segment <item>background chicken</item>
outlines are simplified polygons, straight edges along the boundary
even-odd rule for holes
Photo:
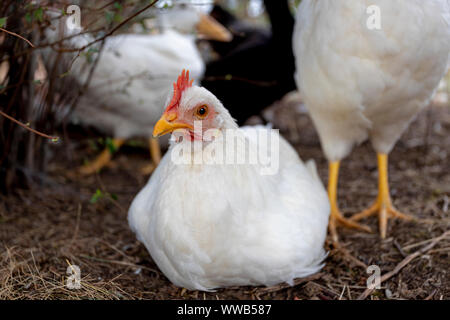
[[[272,33],[265,28],[256,26],[253,24],[239,18],[234,15],[225,8],[217,4],[213,6],[213,7],[210,13],[211,16],[229,30],[233,34],[233,39],[229,42],[210,40],[208,42],[213,50],[219,57],[219,59],[245,49],[260,45],[262,43],[269,43]]]
[[[145,187],[137,196],[130,207],[128,219],[139,240],[143,242],[159,267],[174,284],[193,290],[210,290],[221,287],[240,285],[272,285],[283,282],[293,283],[294,278],[307,276],[320,270],[325,253],[323,249],[329,213],[329,206],[326,193],[314,169],[309,171],[300,159],[295,151],[284,139],[277,135],[280,141],[279,150],[270,148],[256,138],[257,129],[250,127],[240,130],[230,114],[213,94],[201,87],[193,86],[188,75],[183,72],[174,85],[173,97],[155,128],[154,135],[162,135],[178,129],[188,129],[182,140],[172,144],[167,153]],[[205,156],[203,163],[197,164],[194,151],[190,161],[178,165],[173,160],[173,154],[186,145],[189,151],[193,140],[203,142],[202,150],[224,150],[223,159],[230,157],[228,151],[235,152],[228,146],[235,140],[227,138],[225,130],[231,130],[244,145],[250,159],[258,152],[269,152],[271,161],[279,155],[279,170],[270,175],[261,174],[262,164],[251,164],[246,156],[243,164],[221,162],[219,158]],[[220,131],[210,143],[204,133],[213,128]],[[194,130],[194,121],[201,121],[202,131]],[[260,128],[265,134],[270,132],[265,128]],[[244,152],[238,148],[238,154]]]
[[[448,0],[397,0],[354,1],[350,0],[303,0],[298,8],[294,39],[294,48],[297,66],[297,83],[319,134],[323,150],[330,163],[328,189],[331,205],[330,227],[334,240],[337,241],[336,226],[340,224],[350,227],[362,227],[352,222],[375,213],[379,215],[380,235],[385,238],[388,217],[411,219],[394,208],[389,194],[388,179],[388,154],[405,129],[419,111],[428,105],[431,97],[447,69],[450,46],[450,10]],[[340,160],[349,154],[353,146],[369,138],[378,155],[379,185],[378,198],[373,206],[353,217],[351,221],[345,219],[339,211],[336,193]],[[368,22],[371,17],[368,8],[374,4],[380,13],[380,29],[369,28]]]
[[[70,70],[70,74],[81,87],[89,76],[88,65],[100,55],[88,87],[80,99],[72,117],[75,122],[94,127],[103,133],[113,135],[113,148],[118,149],[127,139],[135,137],[150,137],[153,130],[152,124],[156,122],[162,109],[172,80],[183,67],[189,67],[197,79],[202,77],[205,66],[195,42],[195,33],[196,28],[203,37],[224,41],[230,40],[231,36],[224,28],[213,19],[205,15],[192,6],[183,5],[158,13],[157,19],[161,32],[157,34],[124,34],[110,37],[106,39],[102,52],[76,57]],[[111,146],[105,149],[95,161],[81,168],[81,173],[90,174],[100,169],[109,162],[111,155]],[[65,25],[65,20],[61,20],[65,31],[61,34],[57,25],[47,30],[47,37],[51,39],[63,38],[71,34],[80,34],[81,29],[69,30]],[[71,38],[66,45],[72,48],[80,48],[96,39],[89,33]],[[160,150],[156,140],[149,138],[150,148],[153,164],[148,168],[152,169],[160,160]],[[72,54],[71,59],[75,58],[77,54]],[[47,59],[51,59],[47,54]]]

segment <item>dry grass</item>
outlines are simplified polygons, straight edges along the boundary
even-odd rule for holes
[[[408,255],[429,244],[429,240],[449,230],[450,176],[450,108],[434,107],[422,113],[397,145],[390,158],[390,179],[394,201],[398,208],[420,218],[417,222],[389,221],[388,238],[382,242],[377,235],[344,230],[340,232],[344,250],[331,249],[326,266],[320,275],[300,282],[294,287],[255,288],[247,287],[220,290],[214,293],[192,292],[175,288],[158,269],[146,251],[128,228],[126,217],[129,203],[148,180],[136,170],[147,163],[147,149],[127,146],[116,155],[114,165],[95,176],[83,178],[73,173],[73,169],[96,154],[88,138],[80,139],[76,132],[72,132],[72,140],[55,148],[48,175],[38,174],[44,184],[28,191],[20,190],[15,194],[0,199],[0,299],[244,299],[355,299],[365,290],[367,276],[365,266],[374,264],[379,265],[383,273],[391,271]],[[450,299],[450,293],[450,239],[445,238],[430,250],[414,259],[397,274],[382,284],[382,289],[373,292],[368,299]],[[343,163],[339,188],[339,198],[342,209],[350,214],[365,208],[376,197],[376,156],[368,143],[356,149]],[[321,177],[326,181],[327,164],[322,154],[317,136],[307,115],[279,106],[275,123],[284,128],[283,133],[294,143],[303,159],[316,158]],[[70,290],[65,286],[69,264],[77,265],[81,268],[82,288]],[[287,131],[284,118],[295,119],[298,127]],[[98,188],[104,195],[95,204],[89,201]],[[377,220],[373,217],[366,222],[377,231]]]

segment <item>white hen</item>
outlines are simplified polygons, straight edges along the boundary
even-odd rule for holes
[[[161,135],[180,128],[188,129],[184,137],[172,143],[168,151],[144,188],[135,198],[129,210],[128,220],[139,240],[145,244],[153,259],[162,271],[175,285],[193,290],[211,290],[215,288],[240,285],[272,285],[283,282],[292,284],[294,278],[306,276],[320,270],[325,254],[323,247],[330,209],[326,193],[313,167],[309,171],[293,148],[279,135],[279,153],[256,138],[257,131],[268,134],[268,128],[239,127],[217,98],[203,87],[191,86],[184,72],[175,86],[174,97],[155,127],[154,135]],[[230,138],[224,133],[229,129],[246,147],[245,152],[271,151],[271,159],[279,156],[279,170],[270,175],[261,174],[266,166],[245,161],[241,164],[212,163],[213,150],[225,150],[223,157],[228,158]],[[192,159],[183,164],[176,164],[171,157],[181,148],[186,148]],[[192,141],[201,143],[200,150],[206,153],[203,163],[196,164],[196,152],[190,150]],[[206,132],[212,129],[216,130],[215,139],[208,141]],[[201,131],[194,130],[194,121],[201,121]]]
[[[330,223],[333,238],[337,241],[336,224],[341,223],[348,226],[357,227],[355,223],[344,219],[338,208],[336,192],[338,177],[339,161],[349,154],[353,146],[367,139],[371,141],[378,154],[379,174],[379,193],[376,203],[369,209],[354,217],[355,221],[379,211],[381,238],[386,236],[387,216],[405,218],[409,217],[393,209],[389,193],[387,169],[387,155],[417,113],[427,105],[446,70],[450,48],[450,13],[449,0],[303,0],[298,8],[296,26],[293,40],[297,67],[297,83],[319,134],[324,152],[330,163],[329,195],[332,209]]]

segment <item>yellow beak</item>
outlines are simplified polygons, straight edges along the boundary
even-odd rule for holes
[[[209,40],[213,40],[225,42],[230,42],[233,37],[231,33],[222,25],[212,17],[204,14],[200,14],[200,20],[196,27],[197,30],[201,36],[205,39]]]
[[[170,120],[169,122],[166,118],[166,114],[162,114],[164,115],[159,119],[154,128],[153,135],[154,138],[159,137],[168,133],[170,133],[178,129],[193,129],[192,126],[183,123],[173,122],[176,118],[177,117],[168,120]]]

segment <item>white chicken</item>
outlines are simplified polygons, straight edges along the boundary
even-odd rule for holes
[[[212,18],[201,13],[192,6],[179,6],[158,14],[158,24],[163,31],[159,34],[123,34],[107,38],[86,92],[82,95],[73,114],[73,121],[92,126],[104,133],[113,135],[115,148],[119,148],[129,137],[150,137],[153,130],[152,124],[156,122],[164,106],[164,101],[171,83],[183,67],[189,67],[197,78],[202,78],[205,66],[195,42],[194,32],[196,29],[205,37],[228,42],[231,36],[229,32]],[[82,55],[74,61],[70,74],[82,86],[89,75],[89,62],[96,58],[97,52],[89,55]],[[106,148],[96,160],[81,168],[81,173],[88,174],[97,171],[107,164],[111,157],[110,148]],[[79,48],[93,41],[93,36],[89,34],[82,34],[70,39],[68,45]],[[160,150],[156,140],[150,138],[150,150],[154,164],[160,161]],[[51,40],[57,38],[59,31],[48,28],[47,35]],[[80,33],[80,29],[69,30],[66,26],[65,36]]]
[[[272,285],[283,282],[292,284],[295,277],[302,277],[317,272],[322,267],[325,256],[324,246],[330,209],[326,192],[314,169],[307,168],[290,145],[281,136],[275,135],[279,140],[279,154],[254,137],[258,130],[267,133],[271,131],[266,128],[245,127],[239,128],[227,110],[213,94],[204,88],[193,86],[188,74],[183,72],[174,85],[174,95],[154,130],[154,135],[159,136],[181,128],[185,134],[182,139],[175,139],[147,184],[135,198],[128,212],[129,224],[161,270],[175,285],[193,290],[211,290],[222,287],[242,285]],[[270,158],[279,157],[279,170],[271,174],[260,174],[264,165],[247,161],[239,164],[225,163],[209,158],[207,150],[225,150],[223,157],[228,159],[231,140],[227,134],[229,130],[246,146],[245,151],[237,149],[238,158],[244,151],[256,157],[255,152],[270,152]],[[186,163],[175,162],[173,156],[181,147],[191,156]],[[200,151],[204,153],[203,163],[196,162],[195,142],[200,142]],[[216,134],[214,139],[206,138],[212,129]],[[201,130],[193,127],[201,122]],[[194,141],[194,150],[189,148]]]
[[[350,227],[362,227],[354,222],[375,213],[379,213],[379,225],[381,237],[386,237],[387,217],[412,218],[394,209],[390,196],[388,184],[388,155],[399,138],[420,110],[426,107],[446,70],[450,49],[450,13],[449,0],[303,0],[298,9],[295,31],[293,39],[297,70],[296,81],[319,134],[323,150],[330,163],[328,189],[331,206],[330,228],[333,238],[337,242],[336,226],[340,224]],[[369,138],[378,155],[379,187],[378,196],[373,206],[348,220],[341,215],[337,202],[337,186],[340,161],[349,154],[353,146],[362,142]]]

